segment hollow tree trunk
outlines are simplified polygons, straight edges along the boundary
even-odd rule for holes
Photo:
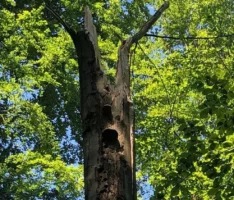
[[[110,85],[106,78],[100,63],[100,55],[97,43],[97,38],[90,11],[86,7],[85,14],[85,30],[77,33],[74,41],[78,56],[80,78],[81,100],[81,111],[83,127],[83,138],[85,182],[85,198],[88,200],[100,199],[105,200],[125,199],[130,200],[136,199],[135,194],[135,176],[133,148],[134,148],[133,137],[133,106],[130,100],[130,86],[129,79],[130,79],[128,62],[129,48],[126,44],[119,49],[119,58],[117,66],[116,85]]]
[[[92,21],[92,17],[88,7],[85,8],[84,31],[76,32],[72,29],[46,4],[46,7],[61,23],[70,35],[75,45],[78,57],[80,80],[81,102],[81,112],[83,135],[84,165],[85,191],[85,200],[136,200],[134,152],[133,117],[133,105],[130,96],[130,83],[129,54],[132,44],[137,42],[142,38],[164,11],[169,7],[169,3],[165,2],[159,9],[143,26],[138,33],[126,40],[119,49],[117,66],[116,81],[114,85],[109,84],[100,63],[100,53],[98,47],[96,31]]]

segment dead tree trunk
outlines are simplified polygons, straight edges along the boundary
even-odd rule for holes
[[[47,8],[63,25],[70,35],[75,45],[78,57],[80,80],[81,102],[81,111],[83,134],[84,166],[85,188],[85,199],[88,200],[132,200],[136,199],[134,156],[133,103],[132,104],[130,93],[130,77],[129,54],[132,44],[137,42],[142,38],[169,5],[166,1],[152,17],[149,21],[147,21],[137,34],[124,41],[118,52],[118,57],[116,79],[115,85],[110,85],[105,75],[100,62],[100,54],[97,41],[96,29],[92,21],[92,16],[87,6],[85,9],[84,30],[77,33],[73,30],[55,13],[47,6]]]
[[[77,33],[74,40],[78,56],[80,78],[81,98],[81,111],[83,127],[84,156],[85,184],[85,198],[88,200],[102,199],[100,200],[114,200],[121,199],[132,200],[136,199],[134,156],[133,105],[130,94],[130,77],[129,54],[131,46],[145,35],[148,30],[161,15],[164,10],[169,6],[166,2],[158,11],[142,28],[136,35],[126,40],[119,49],[117,66],[116,81],[115,85],[110,85],[106,78],[100,63],[100,55],[97,40],[96,30],[93,24],[91,14],[88,8],[85,9],[85,30]]]
[[[133,111],[130,99],[129,84],[128,54],[129,48],[124,47],[120,49],[119,55],[118,70],[115,86],[109,85],[104,73],[100,64],[100,55],[97,43],[96,31],[92,21],[92,17],[90,11],[86,7],[85,14],[85,31],[79,32],[75,40],[78,57],[80,77],[81,97],[81,108],[83,127],[84,156],[85,178],[85,196],[87,200],[98,199],[106,200],[111,199],[134,199],[135,191],[133,151]]]

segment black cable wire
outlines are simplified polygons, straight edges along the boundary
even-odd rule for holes
[[[197,37],[193,36],[183,37],[177,37],[173,36],[159,35],[151,34],[147,33],[147,34],[144,35],[146,36],[160,38],[165,39],[180,40],[203,40],[212,39],[223,38],[227,38],[234,37],[234,33],[232,34],[227,34],[215,36],[205,37]]]

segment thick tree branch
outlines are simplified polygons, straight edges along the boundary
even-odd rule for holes
[[[45,3],[45,8],[58,20],[61,25],[62,23],[62,25],[72,38],[72,40],[75,34],[76,34],[74,30],[71,28],[69,26],[59,15],[55,12],[46,4]]]
[[[150,20],[145,23],[138,33],[135,34],[132,38],[132,43],[136,43],[137,42],[142,38],[153,25],[161,16],[166,9],[169,8],[169,2],[165,2],[157,11],[151,18]]]

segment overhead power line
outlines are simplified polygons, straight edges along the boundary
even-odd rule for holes
[[[187,36],[189,37],[179,37],[171,36],[161,35],[151,34],[147,33],[147,34],[144,35],[146,36],[160,38],[166,39],[179,40],[205,40],[210,39],[223,38],[234,37],[234,33],[232,34],[227,34],[215,36],[205,37]]]

